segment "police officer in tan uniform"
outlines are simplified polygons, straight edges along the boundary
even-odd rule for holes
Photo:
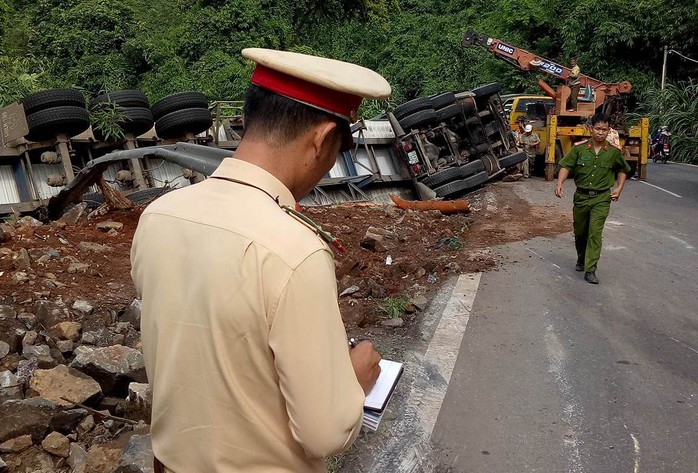
[[[573,203],[573,224],[577,256],[576,271],[585,271],[584,279],[591,284],[600,284],[595,272],[601,255],[603,227],[610,211],[611,202],[619,199],[631,168],[623,157],[619,149],[611,145],[607,140],[610,130],[609,117],[601,112],[591,116],[592,134],[591,139],[572,148],[559,163],[560,168],[554,195],[563,197],[563,183],[572,172],[576,188]],[[617,174],[618,184],[614,189]]]
[[[325,58],[255,48],[243,50],[243,56],[257,63],[245,103],[245,132],[235,156],[224,160],[208,180],[170,193],[153,202],[141,216],[131,252],[133,280],[142,299],[142,346],[153,395],[152,442],[158,470],[175,473],[292,472],[325,472],[324,458],[349,448],[361,429],[364,398],[380,374],[379,356],[367,340],[349,349],[338,305],[332,249],[316,230],[293,214],[295,203],[308,193],[333,166],[338,152],[352,146],[350,124],[363,98],[387,98],[392,89],[381,75],[359,66]]]

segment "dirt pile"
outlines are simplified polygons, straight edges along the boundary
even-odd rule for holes
[[[0,471],[53,471],[80,472],[145,471],[151,457],[148,433],[150,393],[145,378],[140,342],[140,308],[130,276],[129,252],[131,242],[142,208],[87,217],[86,209],[76,208],[63,221],[44,224],[27,217],[0,225],[0,419]],[[506,185],[496,184],[469,197],[473,213],[445,216],[437,212],[402,211],[391,205],[358,204],[303,208],[303,212],[340,240],[347,253],[335,255],[342,316],[351,334],[371,337],[384,346],[401,344],[441,283],[454,274],[489,270],[498,266],[490,247],[506,242],[569,231],[570,223],[554,210],[531,206],[506,189]]]

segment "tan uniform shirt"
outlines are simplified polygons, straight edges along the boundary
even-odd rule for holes
[[[133,280],[142,299],[142,341],[147,373],[153,389],[152,438],[154,454],[171,473],[280,472],[325,472],[323,457],[348,448],[360,431],[364,396],[349,358],[346,334],[339,312],[333,258],[330,249],[311,229],[283,211],[271,197],[259,189],[211,177],[203,182],[168,194],[153,202],[141,216],[131,252]],[[251,183],[277,198],[281,204],[293,207],[296,202],[288,189],[273,176],[257,166],[232,158],[224,160],[212,176],[224,176]]]
[[[521,133],[518,138],[521,145],[525,152],[528,157],[535,157],[537,152],[537,148],[540,143],[540,138],[534,131],[529,134],[525,133]]]

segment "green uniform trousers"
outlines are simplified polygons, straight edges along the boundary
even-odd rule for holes
[[[602,233],[605,222],[609,214],[611,201],[611,194],[610,190],[592,197],[575,191],[573,202],[573,224],[576,248],[578,256],[578,261],[584,261],[585,272],[596,271],[598,261],[600,257],[602,245]]]

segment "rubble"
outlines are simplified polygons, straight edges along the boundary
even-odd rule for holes
[[[80,345],[74,352],[76,356],[70,365],[95,379],[102,387],[103,391],[107,393],[112,392],[115,388],[119,389],[118,385],[123,385],[122,390],[125,394],[129,382],[146,382],[145,367],[142,354],[138,350],[120,345],[95,348]]]
[[[153,457],[151,439],[149,435],[134,435],[129,440],[125,448],[122,456],[117,467],[112,473],[154,473],[153,462]]]
[[[52,402],[42,398],[36,397],[22,400],[8,400],[0,404],[0,419],[4,419],[0,426],[0,442],[23,435],[31,435],[34,443],[39,443],[45,436],[48,430],[59,430],[72,428],[88,413],[82,409],[74,409],[64,410]]]
[[[54,368],[49,370],[37,369],[33,374],[29,382],[29,388],[38,394],[42,398],[52,401],[58,405],[71,407],[75,404],[84,403],[88,400],[102,395],[102,391],[100,385],[95,380],[75,369],[63,365],[59,365]],[[71,402],[67,401],[61,398],[69,398]]]
[[[18,437],[12,438],[0,444],[0,453],[18,453],[32,446],[33,445],[32,436],[27,434],[28,435],[22,435]]]
[[[70,449],[70,440],[66,437],[58,432],[53,431],[41,443],[42,448],[47,452],[60,457],[67,458],[69,457]]]

